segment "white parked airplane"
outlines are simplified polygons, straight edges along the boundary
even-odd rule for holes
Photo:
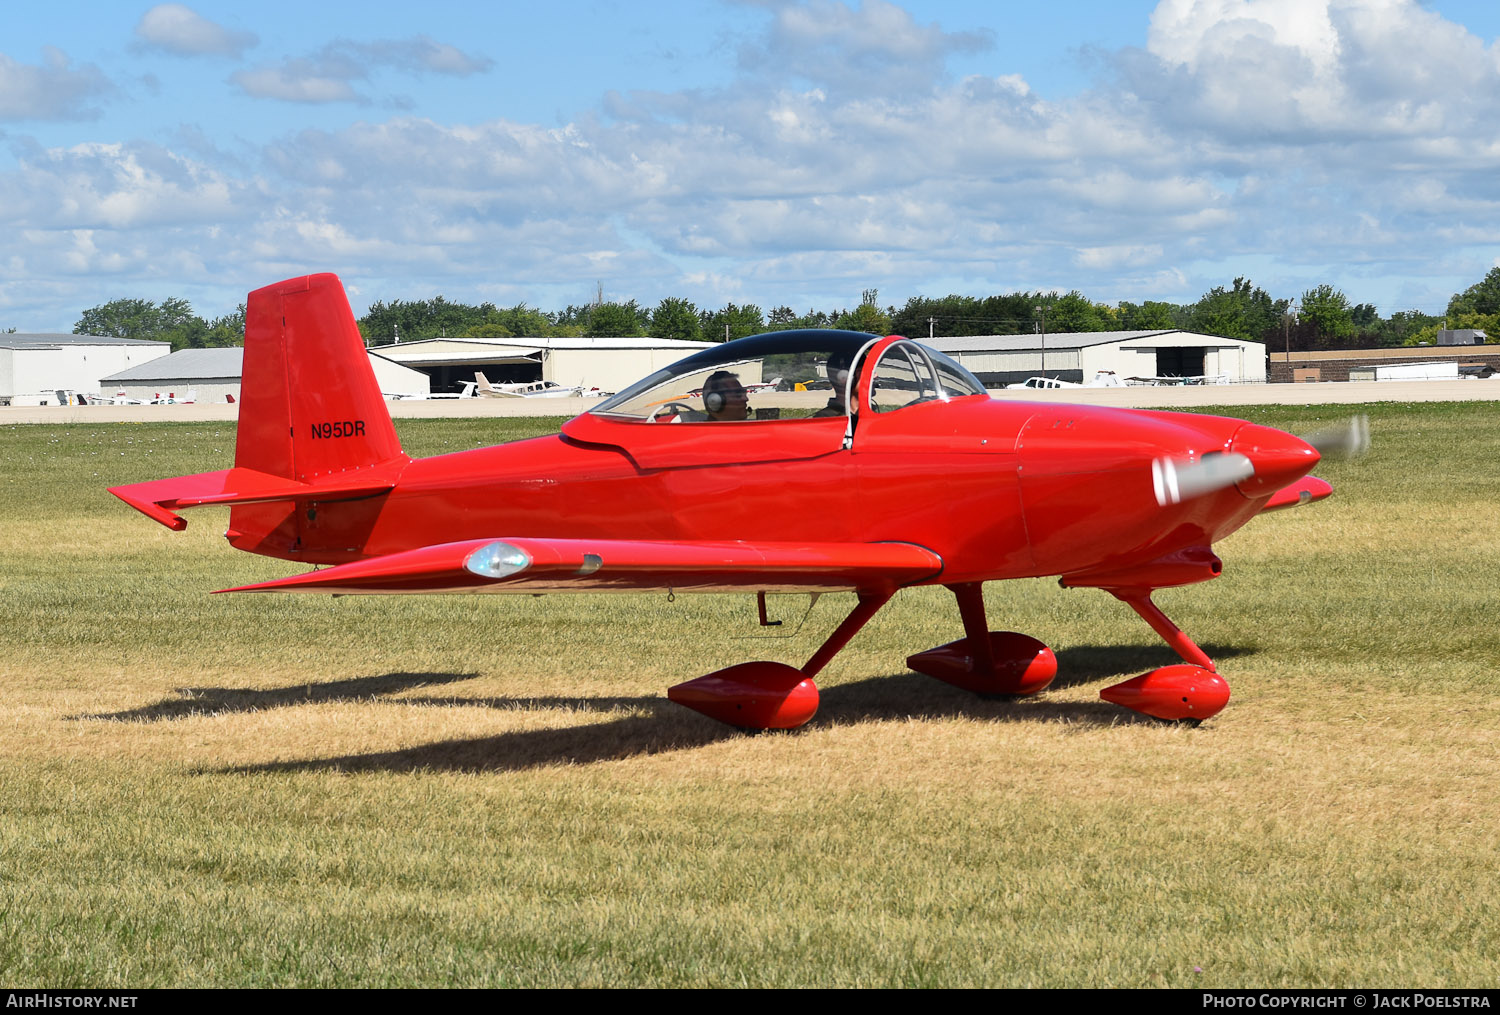
[[[1181,386],[1226,385],[1230,384],[1230,380],[1227,374],[1217,375],[1159,376],[1132,376],[1125,379],[1131,386]]]
[[[476,371],[475,375],[478,386],[478,393],[485,397],[559,398],[564,397],[598,397],[606,393],[597,388],[585,389],[581,386],[568,387],[549,380],[526,382],[493,383],[481,372]]]
[[[1071,382],[1043,376],[1034,376],[1023,382],[1007,385],[1007,389],[1056,389],[1094,387],[1118,387],[1127,386],[1112,370],[1099,370],[1092,381],[1087,383]]]

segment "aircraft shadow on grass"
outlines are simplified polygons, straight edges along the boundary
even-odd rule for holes
[[[419,687],[445,684],[473,679],[478,673],[390,673],[379,675],[264,689],[206,687],[177,689],[178,697],[133,709],[111,713],[80,714],[69,718],[77,719],[143,722],[178,719],[199,715],[257,711],[297,705],[366,700]]]
[[[443,741],[394,751],[233,767],[229,772],[358,771],[517,771],[564,764],[588,764],[696,748],[747,734],[692,713],[660,697],[490,697],[402,697],[398,702],[429,707],[481,707],[505,710],[646,711],[586,725],[555,729],[518,731],[477,738]],[[982,698],[918,674],[905,672],[822,689],[818,714],[806,726],[781,735],[798,735],[830,725],[901,719],[967,718],[999,722],[1066,722],[1093,726],[1154,725],[1161,721],[1102,701],[1064,702],[1042,696]],[[1166,649],[1082,647],[1059,653],[1060,668],[1067,671],[1053,686],[1067,686],[1120,675],[1122,661],[1142,670],[1161,665]],[[443,683],[454,675],[425,675],[438,679],[414,680],[413,685]],[[1214,647],[1220,658],[1241,654],[1232,648]],[[306,697],[284,701],[292,705]]]
[[[1166,645],[1106,646],[1083,645],[1057,651],[1058,675],[1050,686],[1054,688],[1066,687],[1107,678],[1118,680],[1130,675],[1181,662],[1180,658]],[[1200,647],[1216,662],[1256,654],[1258,650],[1252,646],[1234,646],[1206,643]]]
[[[402,672],[265,689],[213,687],[179,688],[177,697],[133,709],[108,713],[87,713],[68,717],[73,719],[142,722],[179,719],[199,715],[257,711],[307,704],[366,700],[426,686],[443,685],[477,678],[478,673],[407,673]],[[1131,647],[1083,646],[1058,652],[1059,674],[1052,686],[1060,688],[1163,665],[1176,659],[1165,647],[1149,646]],[[433,704],[484,704],[493,707],[565,707],[584,710],[606,710],[666,703],[660,698],[576,698],[478,699],[454,697],[442,699],[423,698],[402,700]],[[943,684],[908,673],[911,683],[902,684],[902,701],[916,701],[938,690],[971,704],[982,699],[948,689]],[[1212,645],[1206,647],[1219,659],[1255,651]],[[823,713],[845,695],[842,688],[823,690]],[[863,683],[876,687],[890,687],[892,678],[878,678]],[[914,714],[911,708],[897,705],[900,715]],[[839,718],[853,720],[860,718],[852,712]]]

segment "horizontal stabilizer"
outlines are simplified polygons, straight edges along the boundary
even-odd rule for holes
[[[1321,500],[1329,496],[1334,491],[1330,483],[1316,477],[1309,476],[1280,489],[1270,497],[1260,513],[1302,505]]]
[[[627,591],[670,590],[683,592],[766,591],[834,591],[896,587],[936,576],[944,567],[940,557],[928,549],[909,543],[751,543],[740,541],[686,542],[518,537],[503,540],[479,539],[428,546],[224,591],[358,593]]]
[[[184,530],[187,522],[174,512],[181,508],[220,504],[226,505],[308,500],[323,502],[352,499],[384,493],[394,487],[399,468],[407,461],[403,458],[382,467],[374,467],[312,483],[304,483],[242,467],[170,478],[110,488],[110,492],[149,517],[175,531]]]

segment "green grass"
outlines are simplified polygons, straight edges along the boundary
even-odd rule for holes
[[[207,591],[297,570],[226,547],[223,510],[194,511],[187,532],[171,534],[107,495],[105,486],[227,466],[234,434],[223,424],[0,428],[0,844],[0,982],[18,986],[780,985],[1212,986],[1491,985],[1499,978],[1500,656],[1494,637],[1500,437],[1487,404],[1372,405],[1375,450],[1361,462],[1320,467],[1338,491],[1328,502],[1259,519],[1220,545],[1222,579],[1158,595],[1166,610],[1218,659],[1235,695],[1224,714],[1196,729],[1154,723],[1097,700],[1098,688],[1173,659],[1140,620],[1105,594],[1033,580],[988,587],[992,624],[1041,637],[1058,651],[1064,673],[1046,694],[1019,701],[982,701],[904,670],[904,655],[960,636],[951,596],[939,589],[903,591],[820,677],[824,704],[812,725],[793,733],[743,736],[663,701],[666,685],[746,658],[805,659],[840,618],[847,597],[826,597],[792,636],[761,638],[750,597],[213,597]],[[555,419],[398,422],[407,451],[421,456],[545,432]],[[1225,413],[1304,432],[1349,410],[1255,406]],[[795,621],[794,598],[774,606]]]

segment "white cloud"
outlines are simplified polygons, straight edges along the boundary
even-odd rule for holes
[[[259,40],[255,33],[230,29],[203,17],[188,7],[178,4],[160,4],[146,11],[134,31],[138,48],[155,49],[183,56],[213,55],[239,57],[244,50],[256,46]]]
[[[1500,111],[1500,50],[1411,0],[1164,0],[1154,13],[1146,52],[1126,52],[1119,61],[1122,81],[1133,94],[1152,104],[1164,122],[1194,127],[1228,140],[1308,144],[1327,141],[1460,137],[1483,144],[1495,141]]]
[[[1147,49],[1165,63],[1198,71],[1205,63],[1220,59],[1236,59],[1236,48],[1250,40],[1297,50],[1316,70],[1326,72],[1337,60],[1338,38],[1332,26],[1326,4],[1304,0],[1163,0],[1152,13]],[[1359,6],[1399,7],[1400,0],[1372,0]]]
[[[289,61],[280,66],[239,71],[232,74],[230,80],[249,96],[292,102],[317,103],[361,101],[361,97],[345,77],[324,73],[309,61]]]
[[[17,169],[0,177],[0,220],[16,228],[70,230],[152,230],[184,224],[237,217],[236,203],[247,188],[207,166],[158,147],[144,144],[88,143],[65,149],[29,147],[18,153]]]
[[[1161,245],[1118,245],[1106,247],[1091,247],[1080,248],[1075,255],[1075,262],[1084,268],[1103,269],[1112,269],[1125,266],[1149,265],[1158,263],[1164,252]]]
[[[739,66],[749,73],[782,77],[789,73],[827,85],[837,93],[888,95],[929,84],[944,74],[946,57],[955,53],[981,51],[994,45],[990,32],[946,32],[938,24],[919,25],[906,10],[884,0],[867,0],[856,8],[834,0],[810,0],[804,3],[786,3],[775,7],[772,23],[764,38],[740,47]]]
[[[408,39],[359,42],[344,40],[328,44],[311,56],[288,59],[277,65],[236,72],[229,80],[250,97],[305,103],[351,102],[364,103],[372,100],[355,88],[353,83],[366,81],[376,74],[390,69],[410,75],[440,74],[460,77],[483,72],[493,67],[493,61],[480,55],[467,54],[454,47],[423,35]]]
[[[1500,231],[1500,69],[1495,48],[1412,1],[1165,0],[1156,10],[1146,48],[1116,55],[1113,81],[1076,96],[1042,96],[1004,64],[958,82],[944,76],[945,59],[985,41],[922,25],[888,3],[853,8],[820,0],[771,9],[763,38],[744,50],[744,73],[722,89],[606,95],[599,111],[560,128],[502,120],[452,124],[412,116],[288,134],[238,165],[208,147],[101,146],[22,151],[18,170],[0,173],[0,222],[38,237],[35,262],[128,273],[174,270],[239,280],[241,289],[305,270],[341,270],[375,298],[442,290],[455,299],[478,292],[541,303],[584,299],[595,280],[646,303],[665,295],[812,306],[851,305],[871,285],[896,302],[913,293],[1077,287],[1096,300],[1189,299],[1242,273],[1291,295],[1322,281],[1412,279],[1374,302],[1396,302],[1466,260],[1489,266]],[[380,73],[475,73],[489,64],[423,37],[398,42],[334,43],[307,57],[238,75],[247,93],[300,102],[362,101]],[[865,88],[878,65],[905,62],[904,78]],[[781,45],[798,59],[759,59]]]
[[[1500,182],[1484,182],[1485,138],[1458,148],[1443,126],[1472,117],[1437,84],[1428,108],[1393,125],[1380,88],[1357,73],[1402,32],[1413,51],[1472,55],[1473,37],[1410,3],[1301,4],[1171,1],[1158,9],[1149,50],[1125,55],[1119,69],[1128,88],[1048,101],[1014,73],[941,81],[943,56],[962,45],[932,26],[895,39],[910,16],[885,4],[852,9],[829,3],[777,8],[764,41],[824,55],[816,87],[751,60],[748,75],[721,91],[611,95],[607,120],[585,117],[562,129],[509,122],[451,125],[410,117],[287,136],[266,151],[266,167],[297,200],[296,213],[260,230],[259,257],[272,258],[272,247],[403,270],[513,280],[710,278],[730,274],[752,283],[801,287],[774,298],[794,303],[822,292],[913,278],[994,278],[996,287],[1070,283],[1097,298],[1189,298],[1195,262],[1277,254],[1287,259],[1403,260],[1425,244],[1474,240],[1441,219],[1462,214],[1479,231],[1500,227]],[[261,82],[265,94],[348,99],[355,50],[333,45],[283,79]],[[923,82],[876,94],[860,90],[867,55],[900,53],[923,67]],[[422,49],[385,52],[392,66],[416,66]],[[1172,292],[1120,290],[1124,286],[1174,285]],[[1468,176],[1447,163],[1466,150]],[[1339,119],[1331,103],[1342,103],[1356,126]]]
[[[86,105],[90,100],[106,96],[113,91],[113,87],[101,71],[93,65],[74,67],[66,54],[54,47],[45,47],[41,66],[23,64],[0,52],[0,121],[51,120],[93,118],[99,111]]]
[[[410,39],[394,40],[382,40],[370,43],[347,43],[341,44],[362,59],[374,63],[387,65],[411,72],[429,72],[463,77],[489,70],[495,62],[486,57],[465,53],[450,44],[437,42],[424,34]]]

